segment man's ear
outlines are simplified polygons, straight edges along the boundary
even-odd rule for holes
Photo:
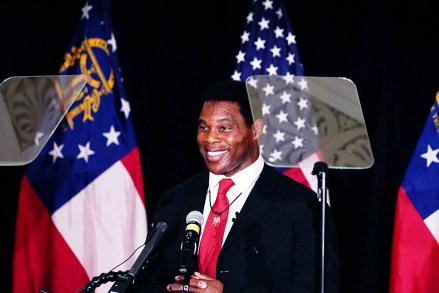
[[[257,140],[261,135],[263,131],[264,124],[262,120],[263,119],[256,119],[253,124],[254,134],[254,135]]]

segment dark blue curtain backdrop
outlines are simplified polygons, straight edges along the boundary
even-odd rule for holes
[[[347,77],[356,83],[375,158],[373,167],[366,170],[330,170],[329,179],[331,200],[338,227],[343,276],[343,292],[388,292],[393,221],[397,192],[439,86],[439,54],[436,42],[438,37],[437,14],[432,1],[384,1],[380,0],[352,1],[284,1],[295,35],[306,76]],[[152,213],[157,199],[164,190],[180,182],[203,168],[195,142],[196,122],[199,111],[195,100],[208,85],[222,79],[228,79],[233,72],[250,1],[153,1],[113,0],[113,25],[118,46],[119,60],[131,106],[143,167],[148,213]],[[57,73],[77,22],[81,15],[82,1],[31,0],[3,1],[0,5],[0,80],[17,75],[48,75]],[[0,233],[1,242],[0,259],[2,292],[9,292],[15,223],[19,185],[24,167],[0,167],[0,183],[2,195]]]

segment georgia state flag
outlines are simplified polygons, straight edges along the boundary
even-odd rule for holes
[[[415,292],[432,293],[439,292],[439,160],[438,156],[439,150],[439,93],[438,91],[423,131],[398,192],[394,229],[391,265],[390,293],[407,293]]]
[[[139,153],[130,116],[130,105],[123,87],[123,79],[117,59],[117,48],[110,17],[110,0],[88,0],[83,7],[80,20],[70,46],[65,55],[59,74],[81,74],[86,76],[87,84],[37,158],[27,166],[20,189],[16,228],[15,248],[13,262],[13,292],[36,292],[43,290],[50,292],[77,292],[94,277],[116,268],[121,271],[130,269],[137,256],[128,257],[146,241],[147,225],[143,180]],[[107,292],[112,283],[106,283],[95,292]]]

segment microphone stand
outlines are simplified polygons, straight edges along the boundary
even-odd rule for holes
[[[132,267],[127,273],[122,275],[117,278],[113,285],[110,289],[108,293],[116,293],[125,292],[128,287],[133,283],[135,278],[140,270],[146,265],[149,260],[150,256],[156,245],[162,237],[168,228],[168,224],[164,222],[158,222],[155,228],[152,233],[148,238],[144,247],[138,258],[136,260]]]
[[[321,202],[321,271],[320,278],[321,290],[320,292],[324,293],[325,271],[325,211],[328,191],[327,182],[328,165],[323,162],[316,162],[313,169],[312,174],[317,176],[318,182],[318,197]]]

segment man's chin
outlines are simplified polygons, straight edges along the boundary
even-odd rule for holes
[[[219,175],[223,174],[228,171],[227,170],[227,169],[222,166],[218,163],[220,162],[210,161],[206,161],[206,166],[208,170],[214,174]]]
[[[213,164],[209,163],[208,165],[207,163],[207,167],[211,173],[218,175],[223,175],[229,177],[233,175],[238,171],[239,167],[240,166],[235,166],[232,168],[227,168],[220,166],[217,164]]]

